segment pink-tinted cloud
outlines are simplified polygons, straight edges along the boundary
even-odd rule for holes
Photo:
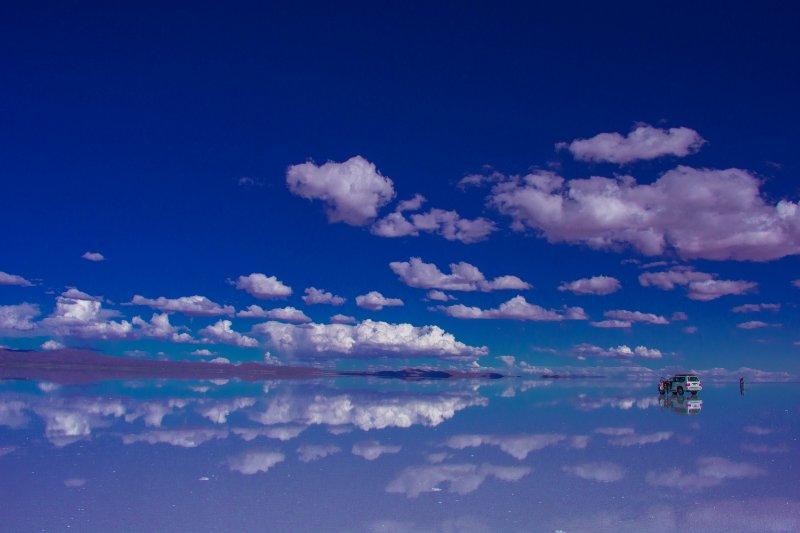
[[[495,223],[483,217],[472,219],[463,218],[456,211],[433,208],[424,213],[416,213],[407,217],[398,211],[391,213],[375,222],[370,231],[375,235],[385,237],[417,236],[422,232],[437,234],[450,241],[459,241],[466,244],[476,243],[487,239],[490,234],[497,229]]]
[[[325,203],[326,214],[330,223],[342,222],[354,226],[368,225],[378,214],[378,210],[392,199],[395,194],[392,180],[380,174],[374,164],[359,156],[355,156],[341,163],[330,162],[320,165],[309,162],[288,167],[286,178],[286,183],[292,193],[310,200],[320,200]]]
[[[423,262],[420,257],[413,257],[405,262],[393,262],[389,265],[393,272],[407,285],[414,288],[460,291],[481,291],[485,292],[497,290],[522,290],[531,289],[531,285],[516,276],[508,275],[500,276],[488,281],[484,275],[477,267],[465,262],[454,263],[450,264],[450,273],[446,274],[440,271],[435,264]]]
[[[344,304],[346,300],[344,297],[338,296],[326,291],[323,289],[318,289],[314,287],[305,288],[305,294],[302,298],[307,305],[322,304],[327,304],[335,306],[339,306]]]
[[[207,316],[230,315],[234,314],[234,308],[228,305],[222,306],[210,300],[204,296],[197,295],[175,298],[160,297],[153,299],[147,298],[136,294],[131,301],[132,304],[146,306],[165,312],[179,312],[191,316]]]
[[[567,181],[552,172],[540,171],[521,177],[511,177],[493,187],[488,203],[512,218],[512,228],[518,230],[531,229],[553,242],[581,243],[597,249],[614,249],[630,246],[646,255],[660,255],[673,250],[684,259],[738,260],[767,261],[800,253],[800,205],[786,199],[773,204],[761,194],[759,179],[747,171],[734,168],[719,170],[680,166],[667,172],[652,184],[639,184],[633,177],[623,176],[612,179],[598,176]]]
[[[737,313],[752,313],[765,311],[778,312],[781,308],[781,304],[761,303],[755,304],[745,304],[732,308],[732,312]]]
[[[654,286],[664,290],[672,290],[677,286],[684,286],[690,299],[701,301],[708,301],[729,295],[740,295],[749,293],[757,289],[757,283],[743,280],[724,280],[716,279],[716,275],[697,271],[684,267],[677,267],[667,271],[642,273],[639,277],[639,281],[642,286]]]
[[[398,298],[387,298],[377,291],[371,291],[363,295],[356,296],[356,304],[360,307],[371,310],[376,311],[382,310],[385,307],[392,307],[403,306],[404,304],[402,300]]]
[[[286,298],[292,294],[292,289],[279,280],[274,276],[267,276],[261,273],[252,273],[246,276],[239,276],[236,280],[231,282],[237,289],[243,290],[252,296],[261,299],[275,299]]]
[[[569,150],[576,159],[584,161],[599,162],[607,162],[624,164],[639,160],[649,160],[668,155],[682,157],[697,152],[706,141],[695,130],[685,127],[678,127],[667,129],[658,128],[645,124],[639,124],[625,136],[618,133],[601,133],[587,139],[576,139],[569,143],[557,143],[556,148]]]
[[[104,255],[98,252],[92,252],[86,251],[81,257],[86,260],[93,262],[101,262],[105,260]]]
[[[581,295],[607,295],[618,291],[621,287],[620,281],[613,277],[607,276],[596,276],[588,278],[583,278],[570,282],[564,282],[558,288],[559,291],[567,291]]]
[[[237,332],[232,329],[232,322],[229,320],[220,320],[214,324],[201,329],[199,333],[204,336],[204,342],[217,342],[236,346],[249,348],[258,346],[258,341],[255,339]]]
[[[21,276],[7,273],[0,270],[0,285],[11,285],[15,286],[28,287],[33,286],[33,283]]]
[[[449,316],[461,319],[503,319],[523,321],[551,321],[574,320],[583,320],[587,318],[583,309],[579,307],[566,308],[560,311],[544,308],[538,305],[530,303],[522,296],[519,295],[501,304],[497,308],[485,309],[458,304],[449,306],[440,306],[439,309]]]

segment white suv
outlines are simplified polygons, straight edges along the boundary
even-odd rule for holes
[[[676,374],[670,378],[661,380],[659,384],[659,391],[662,395],[669,391],[670,391],[674,394],[682,395],[686,392],[690,392],[694,396],[702,389],[702,385],[698,376],[694,374]]]

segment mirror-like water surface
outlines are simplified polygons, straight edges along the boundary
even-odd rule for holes
[[[659,394],[653,386],[606,381],[522,380],[415,382],[350,378],[300,382],[180,381],[165,380],[115,381],[77,386],[28,381],[4,381],[0,387],[0,511],[4,530],[314,530],[337,531],[672,531],[688,527],[700,531],[788,531],[800,529],[800,496],[797,466],[800,390],[797,384],[754,384],[741,395],[736,384],[710,384],[696,397]]]

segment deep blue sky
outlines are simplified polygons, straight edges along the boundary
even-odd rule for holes
[[[167,9],[160,5],[117,8],[71,4],[5,7],[0,18],[3,46],[0,145],[0,270],[38,282],[35,287],[0,287],[0,306],[33,301],[49,314],[55,293],[70,285],[120,304],[135,295],[176,297],[197,294],[241,308],[257,302],[224,280],[255,271],[275,276],[295,289],[288,302],[322,323],[334,312],[418,325],[438,324],[469,345],[488,345],[492,355],[511,354],[532,362],[573,363],[571,358],[535,354],[532,345],[568,349],[581,341],[607,346],[645,344],[673,353],[663,364],[797,369],[797,291],[788,282],[800,276],[796,255],[769,262],[693,261],[696,269],[760,283],[758,293],[703,302],[688,301],[683,291],[664,292],[637,285],[638,267],[620,265],[621,259],[641,257],[635,252],[591,251],[577,244],[548,244],[544,239],[509,232],[508,219],[485,206],[485,191],[458,192],[456,181],[486,165],[512,175],[557,161],[565,179],[628,172],[645,184],[679,163],[697,167],[744,168],[764,179],[764,198],[798,200],[799,43],[797,9],[789,4],[619,6],[411,5],[202,6],[195,3]],[[361,154],[394,182],[398,200],[424,193],[430,206],[456,210],[465,217],[487,216],[501,227],[485,242],[467,245],[433,236],[382,240],[362,228],[327,223],[321,204],[291,195],[285,184],[286,167],[306,161],[340,161]],[[596,321],[606,309],[629,309],[664,314],[685,310],[699,330],[694,336],[681,333],[682,323],[606,331],[581,323],[461,321],[428,310],[423,291],[403,286],[386,265],[415,255],[444,269],[449,262],[469,261],[490,277],[511,273],[535,285],[525,298],[547,308],[581,304]],[[624,166],[579,163],[553,144],[609,131],[625,134],[637,123],[696,129],[708,142],[698,153],[682,159],[667,157]],[[606,297],[576,296],[555,291],[560,282],[600,274],[619,277],[624,290]],[[355,308],[354,297],[370,290],[405,299],[405,307],[371,313]],[[302,289],[314,285],[349,298],[343,309],[301,306]],[[782,302],[781,313],[765,317],[731,315],[733,304]],[[458,295],[464,304],[492,308],[516,292]],[[744,332],[735,323],[756,318],[783,326]],[[108,260],[93,264],[79,257],[88,250],[101,251]],[[133,342],[103,347],[120,352],[149,344]],[[126,314],[150,315],[150,309],[111,306]],[[31,340],[0,338],[6,345],[31,346]],[[259,185],[241,188],[237,181],[246,175]],[[245,331],[250,323],[234,320],[235,329]],[[214,320],[194,319],[193,330]]]

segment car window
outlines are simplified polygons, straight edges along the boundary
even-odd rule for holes
[[[695,376],[690,376],[692,377],[688,377],[688,381],[692,382],[696,382],[699,381],[699,378]]]

